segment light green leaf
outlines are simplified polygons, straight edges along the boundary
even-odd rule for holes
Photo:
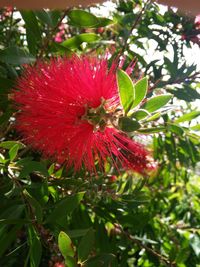
[[[99,22],[98,18],[94,15],[86,11],[82,10],[71,10],[68,14],[69,20],[69,24],[80,27],[92,28],[98,25],[99,23]]]
[[[22,143],[18,141],[4,141],[0,143],[0,147],[7,149],[11,149],[13,146],[18,145],[19,149],[19,150],[25,148],[25,145]]]
[[[19,145],[17,144],[15,144],[9,151],[9,155],[10,161],[13,161],[16,157],[19,149]]]
[[[159,111],[158,113],[156,113],[145,120],[145,122],[148,122],[153,121],[159,118],[160,118],[161,114]]]
[[[132,132],[139,129],[142,126],[134,119],[133,119],[126,117],[121,117],[119,120],[119,126],[122,131],[127,132]]]
[[[100,38],[97,34],[91,33],[82,33],[84,34],[80,34],[73,37],[61,43],[61,45],[69,49],[75,49],[80,47],[80,46],[83,42],[90,43],[98,41]]]
[[[135,84],[134,83],[135,91],[135,98],[133,104],[131,108],[133,108],[140,104],[141,102],[145,97],[147,93],[148,87],[148,81],[147,77],[144,77]]]
[[[172,95],[171,94],[167,94],[165,95],[161,95],[150,98],[141,108],[146,110],[151,113],[152,112],[153,112],[159,109],[167,104],[172,97]]]
[[[197,111],[195,110],[189,113],[185,114],[179,118],[174,121],[176,123],[184,122],[186,121],[190,121],[196,118],[200,115],[200,111]]]
[[[74,257],[75,255],[75,253],[72,242],[70,238],[65,232],[61,231],[59,234],[58,239],[58,246],[61,253],[64,258],[66,259],[66,257],[71,256],[69,257]]]
[[[134,101],[135,96],[134,93],[134,86],[132,81],[128,74],[124,71],[120,69],[118,69],[117,74],[117,81],[119,92],[121,103],[123,108],[125,112],[125,114],[130,110],[132,105]]]
[[[151,128],[142,128],[138,130],[140,133],[148,134],[160,132],[163,132],[167,129],[164,127],[153,127]]]

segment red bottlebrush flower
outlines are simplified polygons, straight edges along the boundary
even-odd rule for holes
[[[66,163],[67,167],[74,167],[75,172],[83,166],[91,173],[96,171],[96,167],[95,163],[97,159],[101,168],[107,159],[111,158],[116,167],[122,166],[133,170],[140,173],[144,173],[152,168],[149,159],[149,154],[145,148],[140,144],[130,139],[123,133],[115,128],[113,121],[117,111],[115,110],[121,108],[116,80],[116,66],[115,62],[108,70],[108,63],[106,59],[102,59],[72,56],[71,58],[65,58],[53,59],[46,63],[41,62],[34,66],[27,67],[23,75],[18,81],[17,88],[14,92],[14,100],[19,110],[16,120],[16,127],[25,138],[25,142],[30,144],[33,148],[41,151],[44,156],[52,158],[61,164]]]

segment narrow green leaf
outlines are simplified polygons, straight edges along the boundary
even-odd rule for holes
[[[182,129],[180,126],[173,124],[168,124],[168,130],[178,135],[182,136],[184,133],[183,127]]]
[[[39,238],[33,226],[30,226],[28,229],[29,240],[28,238],[29,243],[30,251],[29,249],[30,259],[30,267],[39,267],[41,259],[42,253],[42,246]]]
[[[195,111],[197,110],[193,111],[189,113],[185,114],[179,118],[174,121],[176,123],[184,122],[186,121],[190,121],[196,118],[200,115],[200,111]]]
[[[28,45],[29,50],[31,54],[36,55],[37,53],[37,49],[38,45],[41,41],[41,32],[38,23],[37,19],[33,11],[23,10],[21,13],[22,17],[25,22],[26,33]]]
[[[147,77],[144,77],[135,84],[134,83],[135,91],[135,98],[133,104],[131,108],[133,108],[140,104],[141,102],[145,97],[147,93],[148,87],[148,81]]]
[[[13,161],[16,157],[19,149],[19,145],[17,144],[15,144],[9,151],[9,155],[10,161]]]
[[[134,101],[135,96],[134,93],[134,87],[133,83],[131,79],[126,72],[120,69],[117,72],[117,80],[119,92],[121,103],[123,108],[126,114],[129,111]]]
[[[23,192],[24,195],[34,210],[34,213],[36,217],[38,223],[41,224],[43,219],[43,212],[41,207],[39,203],[36,199],[32,197],[26,189],[24,189]]]
[[[145,111],[147,110],[142,110],[140,109],[138,110],[132,114],[131,113],[131,117],[137,119],[135,120],[139,120],[143,119],[149,115],[149,112]]]
[[[115,23],[115,21],[111,20],[112,19],[98,17],[99,22],[98,27],[106,27],[107,26]]]
[[[0,50],[0,61],[4,63],[15,65],[28,64],[32,63],[35,61],[35,57],[34,57],[26,52],[25,50],[16,46],[11,46],[3,50]]]
[[[80,47],[80,46],[83,42],[90,43],[98,41],[100,38],[97,34],[91,33],[82,33],[84,34],[80,34],[73,37],[61,43],[61,45],[69,49],[75,49]]]
[[[13,146],[18,145],[19,149],[21,149],[25,148],[25,145],[22,143],[18,141],[4,141],[0,143],[0,147],[7,149],[11,149]]]
[[[48,171],[45,165],[41,162],[39,162],[27,160],[28,161],[22,162],[18,162],[17,164],[21,166],[21,165],[23,166],[21,171],[19,175],[19,178],[23,178],[28,177],[26,176],[33,172],[40,172],[42,175],[47,176],[48,176]]]
[[[37,16],[39,20],[45,24],[46,24],[51,27],[53,27],[54,26],[53,21],[51,16],[51,12],[49,12],[43,9],[44,10],[40,10],[34,11],[35,15]]]
[[[156,113],[145,120],[145,122],[148,122],[153,121],[159,118],[160,118],[161,114],[162,113],[158,112]]]
[[[164,127],[153,127],[151,128],[142,128],[138,130],[140,132],[145,134],[146,132],[148,134],[160,132],[163,132],[167,129]]]
[[[191,130],[196,131],[200,131],[200,124],[190,127]]]
[[[127,132],[132,132],[139,129],[141,126],[136,120],[126,117],[121,117],[119,120],[119,127],[122,131]]]
[[[169,101],[172,97],[172,95],[171,94],[167,94],[165,95],[161,95],[150,98],[141,108],[146,110],[151,113],[152,112],[153,112],[159,109],[168,103]]]
[[[99,23],[99,22],[98,18],[94,15],[86,11],[82,10],[71,10],[68,14],[69,20],[69,24],[80,27],[92,28],[98,25]]]
[[[68,196],[63,199],[59,202],[57,202],[55,206],[53,211],[52,212],[47,218],[47,222],[53,222],[53,223],[61,218],[66,216],[72,212],[79,204],[81,200],[82,200],[85,193],[86,192],[80,192],[74,195]]]
[[[72,242],[70,238],[65,232],[61,231],[59,234],[58,239],[58,246],[61,253],[64,258],[66,259],[66,257],[74,257],[75,255],[75,253]]]
[[[78,247],[78,258],[79,262],[83,262],[83,261],[87,260],[88,257],[94,245],[94,240],[95,238],[94,231],[93,229],[89,229],[88,231],[83,238],[82,238],[80,243]]]

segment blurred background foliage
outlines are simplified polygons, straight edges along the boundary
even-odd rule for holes
[[[19,11],[14,8],[8,7],[0,9],[0,266],[60,267],[64,266],[73,267],[77,266],[96,267],[157,266],[200,267],[200,182],[198,162],[200,157],[199,150],[199,130],[198,117],[200,113],[197,107],[199,103],[200,74],[199,67],[187,59],[187,52],[193,49],[199,49],[200,20],[182,15],[176,9],[164,8],[151,1],[131,0],[117,2],[106,6],[94,6],[83,9],[24,11]],[[141,121],[143,128],[131,133],[134,138],[141,140],[152,150],[159,168],[146,177],[130,172],[119,172],[108,162],[106,166],[106,173],[98,173],[98,177],[90,177],[84,170],[74,174],[63,167],[42,158],[39,153],[26,146],[14,127],[16,112],[13,108],[11,90],[26,64],[33,64],[38,59],[64,55],[68,56],[73,53],[92,55],[107,55],[111,62],[119,56],[123,56],[125,70],[131,62],[136,61],[131,77],[134,82],[146,75],[149,81],[148,97],[169,93],[174,94],[167,106],[153,113],[145,119],[137,114],[136,119]]]

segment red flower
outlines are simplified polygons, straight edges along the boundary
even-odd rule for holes
[[[61,164],[66,163],[67,167],[74,167],[75,172],[83,166],[90,172],[96,172],[96,161],[98,160],[100,168],[109,157],[117,168],[123,166],[138,172],[143,173],[150,169],[149,154],[142,145],[130,139],[115,127],[115,122],[117,113],[116,108],[121,108],[118,92],[115,73],[116,67],[115,62],[108,70],[108,63],[106,59],[102,59],[83,57],[79,58],[74,56],[69,59],[65,58],[53,59],[46,63],[41,62],[34,66],[27,67],[22,77],[18,79],[17,88],[14,93],[14,99],[19,110],[17,117],[17,128],[26,139],[24,140],[34,148],[42,152],[45,157],[50,157]]]

